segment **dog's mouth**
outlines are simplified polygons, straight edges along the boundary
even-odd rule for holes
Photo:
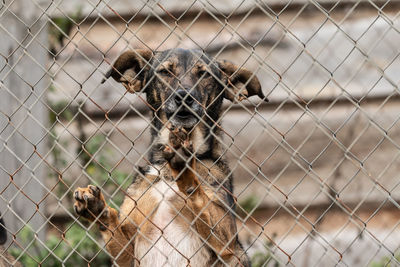
[[[181,126],[188,129],[192,128],[196,125],[198,121],[198,117],[196,116],[195,112],[183,106],[181,107],[180,107],[178,111],[170,114],[169,119],[172,124],[176,127]]]
[[[175,115],[177,118],[182,119],[186,119],[190,117],[190,116],[194,116],[194,115],[191,111],[184,107],[182,107]]]

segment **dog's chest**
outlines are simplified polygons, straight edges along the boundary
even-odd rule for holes
[[[158,203],[153,204],[157,207],[151,219],[154,226],[146,236],[139,236],[135,246],[135,253],[140,262],[140,266],[186,266],[189,264],[192,266],[206,266],[211,256],[209,251],[194,228],[190,218],[186,218],[182,213],[180,207],[184,206],[183,196],[174,182],[168,182],[161,180],[151,187],[151,193]]]

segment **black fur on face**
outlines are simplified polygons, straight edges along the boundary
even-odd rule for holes
[[[162,124],[168,121],[174,126],[181,126],[189,130],[193,128],[200,121],[205,122],[209,124],[218,119],[223,98],[222,90],[223,86],[219,81],[221,78],[221,72],[215,62],[211,62],[210,58],[198,51],[194,50],[175,49],[161,52],[156,52],[151,62],[151,67],[148,73],[148,83],[145,90],[148,103],[153,107],[156,112],[156,117],[160,119]],[[158,129],[160,129],[160,123],[156,123]]]
[[[198,50],[188,50],[179,48],[163,51],[137,50],[124,52],[115,62],[105,76],[110,77],[123,84],[129,92],[146,92],[147,102],[152,108],[153,114],[151,134],[153,143],[167,124],[177,127],[183,127],[190,132],[196,132],[198,138],[203,140],[198,158],[205,157],[218,157],[218,144],[214,137],[220,135],[220,131],[215,123],[219,121],[222,103],[224,98],[234,102],[256,95],[267,101],[263,95],[259,81],[253,73],[228,61],[216,61],[206,54]],[[162,160],[156,146],[151,149],[150,162]]]

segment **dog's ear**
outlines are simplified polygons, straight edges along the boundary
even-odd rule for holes
[[[221,60],[223,61],[218,61],[218,65],[222,73],[222,79],[226,84],[224,95],[225,98],[233,102],[240,101],[249,97],[256,95],[268,103],[268,99],[264,95],[261,88],[261,85],[257,77],[250,71],[244,68],[240,68],[236,65],[226,60]],[[240,84],[245,85],[245,87],[240,85]]]
[[[124,52],[122,55],[120,55],[111,68],[106,74],[102,82],[103,84],[110,76],[116,81],[122,83],[125,88],[131,93],[138,92],[143,88],[146,83],[146,73],[149,69],[149,63],[154,53],[150,50],[140,49],[136,49],[136,50]]]

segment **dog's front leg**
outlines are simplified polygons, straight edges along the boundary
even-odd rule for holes
[[[222,258],[225,264],[235,266],[248,265],[245,263],[241,264],[241,255],[235,255],[236,247],[236,227],[235,222],[231,214],[220,201],[213,196],[218,193],[208,189],[201,184],[196,171],[196,160],[193,154],[193,149],[185,130],[181,128],[171,130],[169,145],[164,148],[165,157],[168,161],[172,174],[176,180],[179,190],[187,196],[187,205],[193,213],[195,218],[194,223],[199,234],[214,251],[218,255]]]
[[[85,188],[78,187],[73,194],[75,199],[74,208],[77,214],[87,219],[87,220],[96,222],[99,226],[103,240],[109,253],[113,256],[118,266],[133,266],[134,257],[133,244],[130,244],[131,239],[136,231],[136,229],[127,217],[124,221],[120,219],[116,210],[108,206],[99,187],[91,185]]]

